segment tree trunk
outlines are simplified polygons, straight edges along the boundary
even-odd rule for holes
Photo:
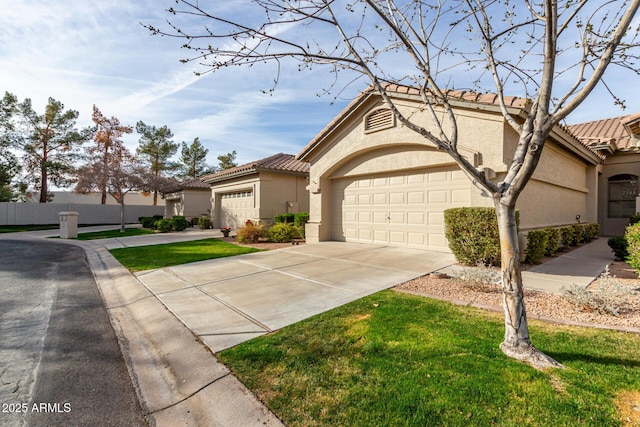
[[[503,300],[503,304],[505,315],[505,336],[504,341],[500,346],[501,350],[508,356],[527,363],[538,369],[553,367],[564,367],[560,363],[541,352],[533,346],[530,340],[525,305],[521,269],[515,206],[505,206],[497,201],[496,210],[500,239],[501,253]]]
[[[48,172],[46,167],[43,163],[43,165],[41,169],[41,189],[39,203],[47,203],[47,198],[48,188],[47,184],[48,176]]]
[[[120,232],[124,233],[126,231],[125,226],[125,212],[124,195],[122,195],[120,196],[121,216],[121,223]]]

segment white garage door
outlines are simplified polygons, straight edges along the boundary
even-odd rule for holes
[[[220,201],[220,212],[221,216],[220,227],[225,227],[236,228],[244,224],[249,219],[253,219],[254,209],[254,203],[253,192],[249,190],[247,191],[236,192],[223,194]]]
[[[432,169],[426,170],[374,175],[364,177],[335,179],[332,185],[332,235],[333,240],[366,243],[372,243],[449,251],[444,234],[443,211],[451,207],[468,206],[470,201],[470,184],[465,175],[458,169]]]

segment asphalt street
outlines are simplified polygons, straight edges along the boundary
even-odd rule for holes
[[[39,240],[33,242],[0,240],[0,405],[0,426],[147,426],[102,299],[81,248],[56,242]]]

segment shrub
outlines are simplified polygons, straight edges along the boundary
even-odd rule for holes
[[[537,264],[541,261],[545,254],[548,243],[548,233],[544,230],[533,230],[528,232],[527,236],[528,242],[527,247],[525,251],[525,261],[532,264]]]
[[[298,229],[294,225],[287,223],[277,223],[269,229],[268,234],[269,239],[273,242],[280,243],[290,242],[297,237],[298,233]]]
[[[575,225],[564,227],[560,229],[562,241],[564,247],[576,246],[581,240],[582,236],[582,227]]]
[[[286,214],[275,215],[274,219],[276,223],[289,223],[293,224],[295,220],[295,214],[291,213],[284,213]]]
[[[475,265],[479,262],[490,265],[500,265],[500,244],[496,213],[494,208],[473,207],[469,208],[454,208],[445,210],[444,214],[445,224],[445,233],[450,248],[458,261],[468,265]],[[516,212],[516,221],[519,225],[519,212]]]
[[[203,216],[198,219],[198,225],[200,229],[211,229],[212,227],[212,222],[210,217],[206,216]]]
[[[237,229],[237,234],[236,238],[238,242],[243,243],[256,243],[265,234],[264,225],[260,224],[256,224],[248,220],[245,225]]]
[[[155,227],[155,224],[157,220],[152,217],[142,217],[140,220],[141,225],[142,223],[143,228],[152,229],[156,228]]]
[[[628,245],[625,237],[621,236],[617,236],[615,237],[611,237],[608,241],[608,246],[612,249],[614,253],[616,258],[620,260],[625,260],[629,254],[628,249]]]
[[[174,216],[172,220],[172,224],[175,231],[183,231],[187,228],[188,228],[190,224],[188,220],[183,216]]]
[[[547,234],[547,244],[545,248],[545,255],[550,256],[554,255],[558,251],[560,244],[560,233],[559,229],[547,227],[545,230]]]
[[[629,300],[628,296],[630,289],[622,282],[614,276],[610,275],[607,265],[604,272],[600,276],[598,281],[601,285],[601,289],[594,292],[585,287],[574,284],[567,288],[562,288],[563,295],[569,302],[573,304],[582,311],[595,312],[614,316],[618,316],[624,311],[628,309],[625,302]]]
[[[301,213],[296,213],[294,219],[294,225],[298,227],[304,227],[304,225],[308,222],[309,218],[309,213],[307,212],[299,212]]]
[[[162,233],[167,233],[172,231],[173,229],[173,221],[170,219],[161,219],[156,221],[156,229]]]
[[[589,223],[591,224],[586,224],[584,227],[587,238],[587,242],[589,242],[595,239],[599,234],[599,224],[597,223]]]
[[[298,229],[301,237],[304,238],[305,236],[305,226],[309,219],[309,213],[307,212],[300,212],[295,215],[294,224]]]
[[[635,224],[628,226],[625,233],[625,238],[628,245],[628,259],[629,264],[636,272],[640,272],[640,223],[635,223]]]
[[[629,225],[633,225],[639,222],[640,222],[640,213],[636,213],[636,214],[631,217],[630,216],[630,221]]]

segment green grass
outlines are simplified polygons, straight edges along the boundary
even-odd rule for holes
[[[155,231],[146,229],[138,228],[126,228],[124,232],[120,232],[119,227],[118,229],[95,232],[79,233],[77,239],[78,240],[92,240],[123,237],[145,235],[151,234],[155,234]]]
[[[205,239],[195,241],[137,247],[114,249],[110,251],[118,261],[131,271],[142,271],[210,259],[239,255],[259,251],[259,249],[240,246],[217,239]]]
[[[34,231],[54,229],[60,228],[58,224],[55,225],[4,225],[0,226],[0,233],[6,233],[21,232]]]
[[[503,337],[503,317],[497,314],[391,291],[384,291],[283,329],[273,334],[252,340],[218,354],[220,359],[289,426],[622,426],[614,401],[620,393],[640,397],[640,335],[531,322],[532,339],[539,348],[565,365],[567,369],[541,372],[504,356],[498,347]]]

